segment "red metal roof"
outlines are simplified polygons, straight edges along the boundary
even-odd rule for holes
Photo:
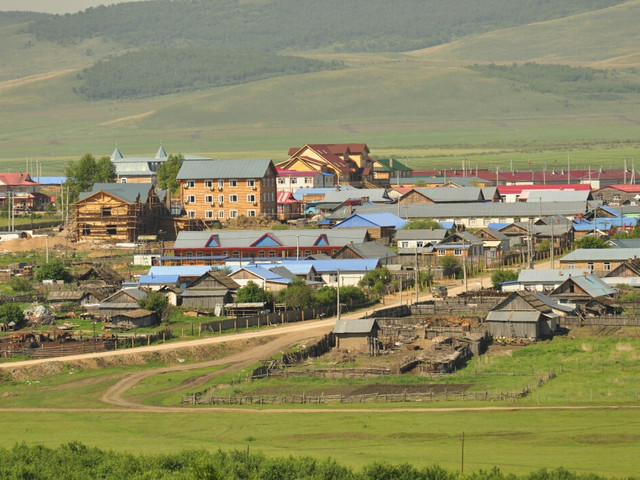
[[[599,189],[596,191],[600,191],[608,188],[612,188],[626,193],[636,193],[640,192],[640,185],[634,185],[625,184],[621,185],[610,185]]]
[[[291,192],[278,192],[277,199],[277,203],[280,204],[285,204],[302,203],[294,198],[293,197]]]
[[[553,190],[586,191],[592,190],[590,184],[548,184],[544,185],[534,184],[532,185],[504,185],[498,186],[498,190],[501,195],[512,194],[519,194],[526,190]]]
[[[0,183],[9,186],[36,186],[40,184],[32,180],[28,173],[0,173]]]

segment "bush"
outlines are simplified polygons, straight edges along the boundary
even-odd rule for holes
[[[42,282],[44,280],[62,280],[66,283],[73,281],[73,277],[68,269],[63,265],[62,261],[58,259],[54,259],[38,268],[36,272],[35,278],[38,282]]]
[[[21,328],[25,322],[25,318],[21,308],[17,304],[13,303],[6,303],[0,306],[0,323],[7,325],[12,322],[15,323],[17,328]]]
[[[32,287],[30,281],[24,277],[20,277],[14,276],[6,284],[15,292],[26,292],[30,291]]]

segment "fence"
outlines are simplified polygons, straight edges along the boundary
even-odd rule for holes
[[[499,303],[505,299],[505,297],[473,297],[471,298],[452,298],[422,302],[417,304],[411,305],[411,315],[455,314],[467,314],[471,313],[486,314],[491,310]]]
[[[640,317],[635,316],[631,317],[627,316],[601,316],[599,317],[560,317],[559,322],[560,326],[585,326],[608,327],[640,327]]]

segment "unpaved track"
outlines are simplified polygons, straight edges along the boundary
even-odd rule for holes
[[[223,358],[205,362],[165,367],[128,374],[108,389],[101,400],[116,407],[105,409],[84,409],[16,408],[0,409],[0,411],[102,411],[131,411],[162,412],[211,411],[206,408],[195,408],[149,406],[122,397],[125,393],[147,377],[171,372],[186,371],[220,365],[229,365],[209,374],[193,377],[166,392],[176,391],[199,387],[218,375],[239,370],[287,349],[296,343],[321,336],[331,331],[336,321],[335,317],[323,320],[303,322],[237,334],[232,334],[184,342],[179,342],[106,352],[94,353],[50,359],[42,359],[0,364],[0,369],[10,369],[52,362],[70,362],[76,360],[175,350],[197,346],[218,344],[240,340],[275,337],[269,342]],[[474,411],[479,410],[503,409],[512,410],[545,408],[549,407],[482,407],[461,409],[439,408],[357,409],[362,412],[389,411],[414,411],[429,412],[460,410]],[[243,408],[242,411],[261,412],[334,412],[342,409],[249,409]],[[378,310],[400,305],[400,295],[396,294],[387,298],[385,304],[377,307]],[[416,297],[409,292],[404,292],[402,303],[410,302]],[[449,292],[454,295],[464,291],[464,285],[449,288]],[[357,312],[341,316],[343,318],[361,318],[365,312]],[[486,286],[490,281],[490,275],[486,275],[479,279],[473,279],[472,282],[480,281]],[[419,300],[431,299],[430,293],[421,293]],[[215,411],[238,411],[237,409],[216,407]],[[538,268],[549,268],[542,265]]]

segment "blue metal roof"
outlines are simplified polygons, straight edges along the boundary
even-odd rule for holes
[[[143,275],[140,277],[139,284],[177,284],[179,281],[179,275],[173,274],[175,275]]]
[[[488,228],[499,230],[511,224],[507,223],[501,223],[495,222],[491,222],[489,223],[488,224]]]
[[[58,185],[62,184],[66,182],[66,177],[62,176],[44,176],[40,177],[33,177],[33,180],[41,184],[42,185]]]
[[[307,263],[312,265],[318,274],[335,272],[339,270],[344,273],[349,272],[365,272],[369,270],[373,270],[378,267],[380,262],[379,259],[333,259],[329,260],[302,260],[298,262],[294,260],[281,262],[281,266],[288,268],[291,263],[298,263],[300,264]]]
[[[393,227],[397,230],[402,229],[408,222],[394,214],[390,213],[367,213],[359,214],[357,213],[332,227],[334,228],[381,227]]]
[[[189,276],[201,276],[212,269],[212,266],[152,266],[149,270],[148,275],[156,277],[166,275]],[[196,256],[191,258],[197,258]]]

